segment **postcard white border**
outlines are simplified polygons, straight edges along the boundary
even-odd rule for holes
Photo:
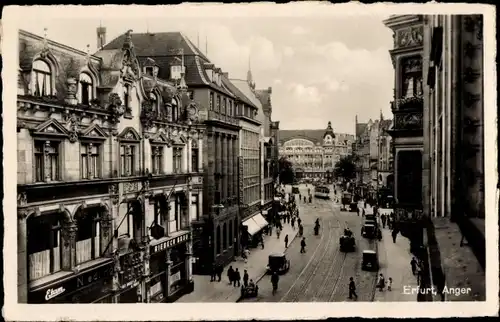
[[[269,10],[269,4],[262,3],[247,5],[210,5],[144,6],[101,6],[97,7],[71,6],[39,6],[29,7],[9,6],[4,8],[2,25],[3,29],[2,52],[4,61],[2,74],[4,89],[3,93],[4,111],[3,133],[4,143],[4,212],[5,216],[4,253],[4,276],[5,294],[4,319],[9,320],[106,320],[212,320],[277,319],[316,319],[330,317],[353,316],[368,317],[413,317],[483,316],[498,314],[498,195],[494,193],[497,181],[496,162],[496,70],[495,7],[486,5],[466,4],[382,4],[366,5],[353,3],[333,5],[322,3],[300,3],[280,5],[279,10]],[[16,153],[17,149],[15,124],[17,83],[12,80],[17,79],[18,41],[17,20],[40,14],[51,15],[56,19],[95,17],[96,13],[116,18],[137,17],[139,10],[143,17],[154,16],[218,17],[223,16],[322,16],[388,14],[467,14],[473,13],[484,14],[484,26],[485,124],[485,146],[486,236],[487,267],[486,272],[487,302],[477,302],[385,303],[282,303],[266,304],[262,303],[242,304],[186,304],[182,303],[164,304],[93,304],[33,305],[17,303],[17,255],[16,179]]]

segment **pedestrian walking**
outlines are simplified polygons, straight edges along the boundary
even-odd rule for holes
[[[272,274],[271,279],[272,286],[273,288],[272,293],[274,296],[278,288],[279,276],[275,270]]]
[[[354,296],[357,300],[358,297],[356,293],[356,288],[355,283],[353,277],[350,277],[349,288],[349,299],[352,299]]]
[[[281,230],[279,227],[276,232],[277,234],[277,239],[281,238],[280,237]]]
[[[288,242],[289,240],[288,233],[285,237],[284,241],[285,243],[285,248],[289,247],[288,246]]]
[[[295,217],[292,217],[291,222],[291,226],[294,231],[295,229]]]
[[[298,226],[300,226],[302,221],[300,218],[300,216],[297,220]]]
[[[214,282],[216,280],[216,276],[217,272],[216,264],[214,264],[213,266],[212,264],[211,273],[210,271],[211,278],[210,282]]]
[[[246,287],[248,286],[249,276],[247,270],[244,270],[243,281],[244,286]]]
[[[387,288],[389,292],[390,291],[392,290],[392,279],[390,276],[388,279],[388,284]]]
[[[392,233],[393,243],[396,243],[396,240],[398,232],[395,228],[392,230]]]
[[[305,253],[306,251],[305,249],[306,245],[305,241],[305,237],[303,237],[301,241],[301,246],[300,253]]]
[[[229,282],[229,284],[232,284],[234,280],[234,270],[232,266],[230,266],[227,273],[228,278]]]
[[[241,280],[241,276],[239,271],[237,267],[234,273],[234,287],[238,286],[238,288],[241,284],[240,282]]]
[[[414,256],[410,262],[412,273],[414,275],[416,275],[417,269],[417,262]]]
[[[385,214],[382,214],[381,217],[382,224],[384,229],[385,229],[386,223],[386,221],[387,219]]]
[[[379,276],[377,284],[378,287],[380,292],[382,292],[384,290],[385,286],[385,279],[382,273]]]
[[[216,267],[217,267],[217,272],[218,282],[220,282],[222,278],[222,275],[224,268],[222,265],[223,264],[218,263]]]
[[[260,241],[262,249],[264,249],[264,240],[262,235],[260,235]]]

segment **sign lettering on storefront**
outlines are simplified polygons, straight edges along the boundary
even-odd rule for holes
[[[150,251],[151,254],[163,251],[164,250],[175,246],[181,243],[185,242],[189,240],[189,233],[182,235],[165,241],[156,245],[151,246]]]
[[[103,279],[110,278],[113,273],[113,262],[109,262],[101,266],[80,273],[63,280],[58,281],[49,285],[36,289],[30,291],[28,297],[28,303],[34,303],[60,302],[68,299],[68,302],[73,302],[67,298],[73,296],[77,292],[84,288],[97,282],[101,282]],[[85,302],[90,302],[96,299],[85,299]]]

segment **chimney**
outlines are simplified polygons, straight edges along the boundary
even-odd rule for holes
[[[271,94],[272,94],[272,87],[268,87],[268,93]]]
[[[97,50],[99,50],[103,48],[106,43],[106,28],[104,27],[98,27],[97,30]]]

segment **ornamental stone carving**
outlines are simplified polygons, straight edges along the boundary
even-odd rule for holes
[[[423,124],[422,122],[423,114],[418,112],[414,113],[396,114],[395,117],[395,129],[403,130],[407,130],[422,129]]]
[[[117,93],[113,93],[109,94],[109,102],[108,109],[111,113],[111,122],[114,123],[118,123],[121,116],[123,116],[125,112],[125,109],[123,105],[122,101],[120,97]]]
[[[423,28],[424,27],[420,26],[418,27],[414,27],[398,30],[397,35],[397,40],[395,48],[396,47],[400,47],[421,46],[423,43]]]
[[[27,197],[26,192],[20,192],[22,193],[18,193],[17,198],[17,205],[18,207],[22,207],[26,205],[27,203]]]
[[[70,104],[74,104],[73,105],[77,103],[76,92],[77,94],[77,81],[75,78],[71,77],[69,78],[68,78],[66,82],[67,88],[65,101]]]
[[[69,119],[69,141],[72,143],[74,143],[78,141],[78,125],[79,121],[77,116],[74,114],[72,114]]]
[[[154,110],[154,106],[152,101],[150,100],[146,100],[142,102],[142,106],[141,113],[140,117],[142,125],[147,129],[153,127],[153,123],[154,121],[157,117],[157,111]]]

